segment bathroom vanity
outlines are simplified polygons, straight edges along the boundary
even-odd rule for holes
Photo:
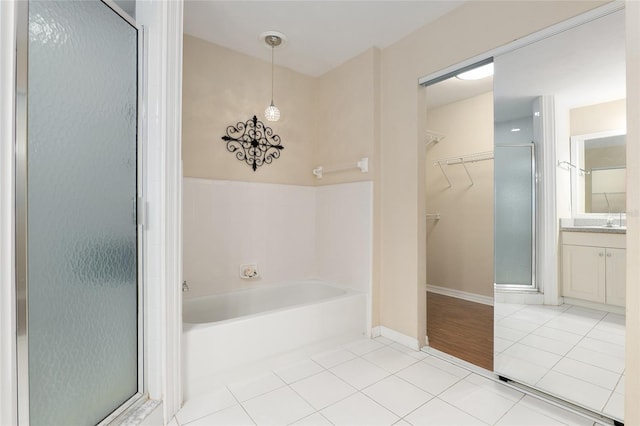
[[[564,297],[585,301],[593,302],[614,307],[625,307],[626,262],[626,227],[586,226],[561,226],[562,260],[562,292]]]

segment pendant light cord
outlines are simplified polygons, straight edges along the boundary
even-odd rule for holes
[[[273,102],[274,84],[274,46],[272,45],[271,47],[272,51],[271,51],[272,73],[272,79],[271,83],[272,95],[271,103],[273,106]]]

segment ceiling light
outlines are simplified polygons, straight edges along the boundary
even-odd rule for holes
[[[265,118],[269,121],[275,122],[279,120],[280,116],[280,112],[278,108],[274,104],[273,98],[274,86],[274,49],[282,44],[283,39],[280,35],[274,32],[269,32],[264,36],[264,40],[267,45],[271,47],[271,102],[269,106],[265,109]]]
[[[456,75],[457,78],[463,80],[477,80],[488,77],[493,75],[494,71],[494,66],[493,62],[488,64],[484,65]]]

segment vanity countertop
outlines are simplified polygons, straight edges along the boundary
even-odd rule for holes
[[[564,225],[560,227],[560,231],[571,232],[578,232],[601,233],[622,234],[626,234],[626,226],[611,226],[613,227],[590,225],[582,225],[578,226],[572,225]]]

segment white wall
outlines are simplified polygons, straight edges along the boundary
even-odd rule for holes
[[[555,98],[555,131],[556,141],[555,148],[557,161],[571,161],[570,154],[570,138],[571,134],[570,127],[570,109],[563,100]],[[571,200],[571,175],[570,168],[566,167],[556,167],[556,206],[558,218],[571,217],[572,213]]]
[[[16,424],[17,415],[16,342],[15,337],[16,333],[14,249],[14,125],[15,86],[15,23],[16,3],[3,1],[0,4],[0,165],[0,425]]]
[[[314,188],[305,186],[184,178],[183,183],[183,217],[184,277],[191,290],[183,295],[188,298],[219,293],[245,288],[312,277],[314,272],[316,199]],[[258,263],[260,278],[249,280],[239,278],[239,265],[246,263]]]
[[[188,178],[183,179],[183,219],[184,277],[190,289],[184,296],[189,298],[253,287],[312,278],[317,278],[369,293],[371,280],[372,214],[372,182],[361,182],[323,186],[319,187]],[[239,266],[244,263],[258,263],[260,278],[249,280],[239,278]]]
[[[167,423],[180,408],[182,399],[181,358],[181,302],[180,291],[182,254],[180,233],[181,223],[181,191],[180,180],[182,175],[180,155],[181,137],[182,29],[182,0],[168,2],[147,0],[136,2],[136,19],[138,24],[144,26],[146,46],[144,68],[146,72],[142,87],[144,111],[143,126],[143,199],[149,206],[143,244],[145,252],[144,256],[145,372],[146,388],[151,399],[162,400],[163,417]]]

